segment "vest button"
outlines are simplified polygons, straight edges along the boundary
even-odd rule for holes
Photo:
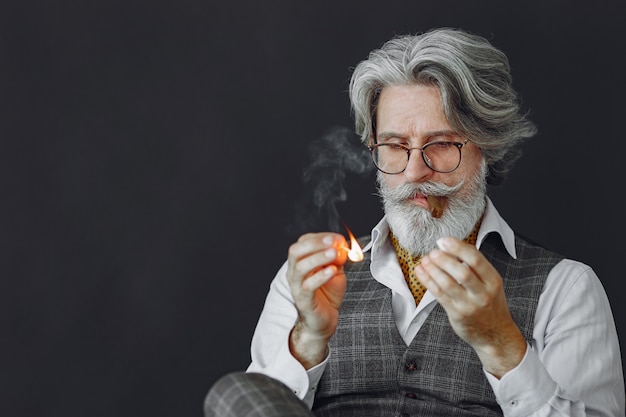
[[[416,399],[417,397],[418,396],[414,393],[408,393],[407,392],[406,397],[413,399]]]
[[[417,370],[417,365],[416,363],[412,361],[413,362],[408,362],[405,366],[406,371],[409,372],[413,372]]]

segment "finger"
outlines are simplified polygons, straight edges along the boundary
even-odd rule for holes
[[[477,291],[482,287],[483,283],[468,264],[455,256],[440,250],[435,250],[422,259],[422,262],[426,261],[427,264],[433,264],[443,271],[459,285],[470,291]]]
[[[297,274],[303,277],[307,277],[312,274],[331,265],[335,265],[339,256],[339,251],[333,247],[328,248],[321,248],[324,250],[313,253],[308,256],[301,259],[293,266]]]
[[[334,265],[330,265],[323,268],[312,274],[303,281],[302,286],[303,290],[313,292],[317,290],[331,279],[337,274],[338,268]]]
[[[341,235],[333,233],[319,233],[315,234],[307,234],[300,237],[297,242],[290,246],[288,252],[288,262],[292,265],[299,261],[316,253],[332,248],[338,248],[345,244],[345,238]],[[338,259],[340,262],[342,257],[340,253],[336,253]]]
[[[419,273],[418,277],[421,281],[425,278],[428,283],[434,287],[436,287],[432,294],[438,297],[446,296],[454,298],[458,297],[460,292],[464,291],[463,287],[458,282],[455,278],[446,268],[446,263],[449,263],[451,257],[444,255],[447,259],[447,261],[437,263],[429,256],[425,256],[420,263],[421,270]],[[418,272],[416,268],[416,273]]]
[[[448,237],[437,240],[437,244],[441,250],[457,258],[461,262],[475,273],[476,278],[481,280],[485,277],[491,276],[491,273],[494,268],[474,246],[457,239]]]

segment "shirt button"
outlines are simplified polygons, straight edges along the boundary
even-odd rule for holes
[[[518,403],[518,401],[516,400],[511,400],[509,403],[510,406],[516,406]]]

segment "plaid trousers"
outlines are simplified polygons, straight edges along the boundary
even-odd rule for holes
[[[221,377],[211,388],[205,399],[204,408],[204,417],[316,417],[305,404],[284,384],[263,374],[256,373],[234,372]]]

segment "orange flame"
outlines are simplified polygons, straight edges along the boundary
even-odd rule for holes
[[[348,227],[344,225],[348,233],[350,240],[350,248],[345,247],[348,251],[347,255],[350,260],[354,262],[361,262],[364,258],[363,252],[358,242]]]

